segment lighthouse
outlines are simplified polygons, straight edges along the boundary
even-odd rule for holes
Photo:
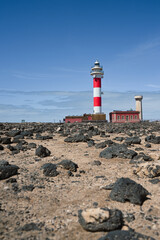
[[[139,117],[142,122],[143,119],[142,106],[142,102],[143,96],[135,96],[136,104],[136,111],[139,111]]]
[[[84,122],[99,122],[99,121],[103,122],[107,122],[106,118],[106,114],[102,113],[101,104],[101,77],[102,79],[104,74],[102,66],[100,66],[100,63],[96,60],[95,64],[94,62],[94,67],[91,68],[91,70],[90,74],[93,78],[93,99],[94,103],[93,114],[89,113],[90,114],[85,114],[77,116],[66,116],[64,120],[65,122],[65,123]]]
[[[91,69],[91,73],[90,73],[93,78],[93,113],[96,114],[101,114],[102,112],[102,108],[101,104],[102,106],[101,95],[101,77],[102,79],[104,74],[103,69],[103,67],[99,65],[101,64],[96,60],[96,62],[95,62],[93,67]]]

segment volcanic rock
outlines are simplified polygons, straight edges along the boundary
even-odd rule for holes
[[[12,130],[10,131],[6,134],[10,137],[14,137],[18,135],[20,135],[21,131],[19,130]]]
[[[32,222],[32,223],[25,224],[21,229],[23,231],[27,231],[40,230],[40,229],[37,224],[36,224]]]
[[[87,143],[88,143],[88,147],[91,147],[95,145],[94,140],[90,139]]]
[[[59,163],[58,164],[58,165],[62,165],[64,169],[65,169],[75,172],[77,171],[78,165],[72,161],[70,160],[63,160]]]
[[[124,144],[112,144],[112,146],[105,149],[101,152],[99,156],[102,158],[104,158],[108,159],[118,157],[118,158],[122,158],[127,159],[125,158],[131,159],[138,154],[134,151],[133,150],[129,150]]]
[[[0,180],[2,180],[10,177],[19,173],[18,172],[19,167],[15,165],[10,165],[9,162],[8,162],[4,160],[0,160]]]
[[[67,138],[63,140],[66,142],[72,142],[70,143],[77,142],[86,142],[90,140],[88,136],[86,135],[81,134],[77,134],[77,135],[67,137]]]
[[[27,147],[27,148],[31,149],[32,148],[36,148],[37,144],[36,146],[36,143],[29,143]]]
[[[0,150],[4,150],[4,148],[1,144],[0,146]]]
[[[142,205],[145,200],[147,199],[147,195],[149,195],[149,193],[146,189],[141,186],[143,185],[138,184],[134,181],[128,178],[119,178],[115,183],[109,196],[112,200],[125,203],[124,202],[128,201],[134,204]]]
[[[147,136],[145,139],[145,141],[156,144],[160,144],[160,136],[159,136],[149,135],[151,136]]]
[[[111,231],[117,229],[121,229],[121,228],[123,224],[123,218],[122,213],[120,210],[114,209],[113,210],[106,208],[91,208],[89,209],[83,210],[79,210],[78,212],[78,216],[79,222],[84,229],[88,231],[94,232],[101,231]]]
[[[124,231],[126,230],[117,230],[110,232],[105,236],[98,239],[99,240],[156,240],[153,238],[148,236],[135,232],[132,230]]]
[[[45,157],[50,156],[51,152],[45,147],[44,147],[41,145],[36,149],[35,154],[40,157]]]
[[[140,144],[141,143],[141,139],[138,137],[130,137],[132,138],[127,138],[125,141],[125,142],[127,145],[136,144]]]
[[[153,159],[151,157],[146,155],[142,152],[137,155],[132,159],[130,161],[131,165],[133,163],[141,163],[145,161],[153,161]]]
[[[151,144],[149,143],[148,143],[144,146],[147,148],[151,148]]]
[[[122,142],[124,139],[123,137],[115,137],[114,140]]]
[[[11,142],[11,138],[7,137],[5,137],[1,138],[2,145],[3,144],[10,144]]]
[[[42,170],[43,168],[43,174],[46,176],[50,177],[54,177],[58,175],[60,173],[58,172],[57,171],[57,166],[55,164],[49,163],[44,164],[41,168]]]
[[[100,143],[95,144],[95,146],[97,149],[100,148],[105,148],[106,146],[106,142],[105,141]]]

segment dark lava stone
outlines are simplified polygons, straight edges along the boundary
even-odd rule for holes
[[[142,205],[145,200],[147,199],[147,195],[151,194],[146,190],[146,189],[141,186],[143,185],[138,184],[134,181],[128,178],[119,178],[114,184],[113,188],[109,196],[112,200],[121,202],[125,203],[124,202],[128,201],[134,204]]]
[[[101,148],[105,148],[106,146],[106,142],[105,141],[100,143],[95,144],[95,146],[97,149]]]
[[[7,161],[3,160],[1,161],[0,162],[0,180],[2,180],[10,177],[19,173],[18,172],[19,167],[15,165],[10,165]]]
[[[114,230],[116,231],[109,232],[107,235],[100,238],[97,240],[157,240],[153,238],[139,233],[135,232],[132,230],[124,231],[126,230]]]
[[[148,143],[144,146],[147,148],[151,148],[151,144],[149,143]]]
[[[70,170],[66,173],[68,173],[68,176],[72,176],[73,178],[74,175]]]
[[[63,167],[64,168],[71,171],[76,172],[78,167],[78,165],[70,160],[63,160],[59,163],[58,164],[58,165],[62,165]]]
[[[141,139],[138,137],[130,137],[132,138],[127,138],[125,141],[125,142],[127,145],[136,144],[140,144],[141,143]]]
[[[1,138],[2,145],[3,144],[10,144],[11,142],[11,138],[7,137],[3,137],[5,138]]]
[[[143,151],[144,149],[140,147],[139,148],[135,148],[135,151]]]
[[[10,137],[14,137],[20,134],[22,132],[19,130],[12,130],[10,131],[6,134]]]
[[[94,140],[90,139],[92,140],[89,140],[87,143],[89,148],[90,147],[91,147],[95,145]]]
[[[5,166],[9,165],[9,162],[5,160],[0,160],[0,166]]]
[[[45,157],[50,156],[51,152],[45,147],[44,148],[41,144],[36,150],[35,154],[40,157]]]
[[[151,136],[147,136],[145,139],[145,141],[156,144],[160,144],[160,136],[159,136],[149,135]]]
[[[90,140],[88,136],[82,134],[78,134],[76,135],[67,137],[67,138],[63,140],[66,142],[72,142],[70,143],[77,142],[88,142]]]
[[[16,178],[11,178],[7,180],[6,179],[6,183],[16,183],[17,182]]]
[[[40,230],[40,229],[37,224],[33,223],[27,223],[29,224],[25,224],[21,229],[23,231],[27,231]]]
[[[57,173],[57,169],[56,171],[57,167],[55,164],[49,163],[44,164],[41,168],[42,170],[43,168],[43,172],[45,176],[54,177],[58,175],[59,173],[58,171]]]
[[[4,148],[1,144],[0,146],[0,150],[4,150]]]
[[[101,151],[99,156],[102,158],[110,159],[115,157],[132,159],[133,157],[137,155],[138,154],[134,151],[129,149],[123,144],[121,144],[115,143],[110,146],[111,147],[105,148],[102,152]]]
[[[33,191],[35,187],[33,186],[35,185],[30,184],[32,185],[26,185],[22,186],[22,190],[27,191]]]
[[[30,149],[31,148],[36,148],[37,145],[34,143],[29,143],[27,147]]]
[[[158,184],[160,181],[160,179],[152,179],[148,181],[153,184]]]

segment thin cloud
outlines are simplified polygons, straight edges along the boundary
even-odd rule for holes
[[[64,72],[77,73],[88,73],[88,71],[87,70],[73,69],[68,68],[64,67],[59,67],[55,68],[52,68],[57,71]]]
[[[15,72],[11,74],[13,75],[11,76],[17,77],[15,78],[26,79],[31,80],[46,79],[54,77],[52,76],[54,75],[46,74],[41,74],[31,73],[19,72]]]
[[[160,47],[160,38],[155,38],[157,39],[153,39],[147,42],[143,42],[145,43],[139,45],[125,53],[117,55],[120,57],[124,57],[128,58],[131,57],[135,57],[145,54],[147,51],[154,50],[158,47]]]
[[[150,87],[156,89],[160,90],[158,89],[160,89],[160,85],[150,84],[145,85],[148,87]]]
[[[26,94],[22,91],[18,91],[18,95],[16,90],[11,92],[15,98],[8,98],[7,92],[6,90],[6,95],[3,95],[0,106],[0,121],[7,122],[7,121],[12,122],[14,121],[19,122],[23,119],[27,121],[35,121],[39,122],[43,121],[45,122],[52,121],[52,122],[61,120],[67,115],[80,115],[86,113],[93,113],[93,95],[92,91],[80,92],[46,92],[48,91],[40,92],[30,92]],[[109,111],[118,110],[124,110],[135,109],[135,100],[134,98],[135,94],[143,95],[143,105],[144,119],[154,119],[160,119],[160,91],[152,92],[107,92],[105,90],[102,96],[102,110],[106,115],[108,120]]]

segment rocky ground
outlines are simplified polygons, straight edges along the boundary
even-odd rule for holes
[[[22,239],[26,240],[53,239],[60,240],[64,239],[75,240],[102,240],[160,239],[160,126],[160,122],[144,122],[133,124],[89,123],[78,124],[26,123],[18,124],[0,123],[0,130],[0,239]]]

